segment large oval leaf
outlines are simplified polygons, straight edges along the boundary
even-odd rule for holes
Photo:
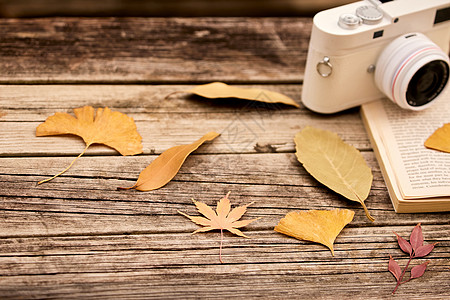
[[[307,126],[295,136],[296,151],[296,155],[298,159],[309,173],[320,182],[336,192],[353,201],[361,203],[369,220],[374,220],[364,203],[369,194],[373,178],[371,170],[367,165],[359,151],[355,148],[343,142],[338,135],[329,131],[319,129]]]

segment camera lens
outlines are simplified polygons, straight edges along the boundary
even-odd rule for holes
[[[431,101],[439,95],[447,83],[449,78],[449,66],[444,61],[436,60],[425,65],[416,72],[409,83],[406,95],[407,102],[412,106],[421,106],[426,104]]]
[[[378,59],[375,74],[375,82],[379,89],[389,98],[398,105],[403,108],[414,110],[420,110],[425,108],[432,104],[434,99],[438,97],[447,85],[449,78],[449,58],[441,49],[424,35],[420,33],[408,33],[393,40],[382,52]]]

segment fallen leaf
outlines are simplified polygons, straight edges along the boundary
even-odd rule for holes
[[[39,125],[36,130],[36,137],[67,134],[71,134],[79,136],[84,140],[86,147],[79,156],[75,158],[69,166],[65,170],[50,178],[39,182],[38,184],[46,182],[62,174],[68,170],[78,158],[84,154],[90,145],[95,144],[104,144],[116,150],[123,155],[132,155],[142,153],[141,137],[137,131],[133,118],[116,111],[111,111],[108,107],[104,108],[98,108],[96,114],[93,107],[89,106],[79,108],[75,108],[74,113],[76,117],[66,113],[62,113],[58,112],[47,118],[45,122]]]
[[[410,279],[413,279],[421,277],[424,273],[426,269],[427,265],[430,263],[429,261],[424,263],[420,265],[418,265],[416,266],[411,269],[411,275]]]
[[[352,221],[354,215],[353,211],[345,209],[337,209],[333,210],[320,210],[298,211],[289,212],[278,224],[273,230],[296,238],[302,240],[306,240],[322,244],[326,246],[330,249],[333,256],[334,254],[333,244],[336,238],[345,226]]]
[[[396,261],[390,255],[390,258],[388,266],[389,271],[393,274],[396,279],[399,280],[401,276],[402,272],[400,267]]]
[[[435,243],[431,244],[423,245],[418,248],[414,251],[414,257],[416,258],[423,257],[429,254],[434,248],[437,243]]]
[[[403,252],[407,253],[409,255],[409,259],[404,268],[403,271],[399,271],[399,266],[393,259],[391,255],[390,257],[388,269],[395,277],[397,282],[392,294],[396,294],[395,293],[400,285],[410,281],[410,280],[421,277],[424,273],[429,262],[424,263],[420,265],[416,266],[411,269],[411,275],[409,279],[403,282],[403,278],[409,266],[411,261],[415,258],[423,257],[429,254],[434,248],[437,243],[423,245],[423,235],[420,223],[415,226],[410,235],[410,242],[407,241],[394,232],[397,237],[398,243]]]
[[[307,126],[301,132],[297,133],[294,140],[296,145],[296,155],[298,159],[309,173],[320,182],[334,191],[353,201],[359,202],[363,206],[366,216],[371,221],[375,220],[370,214],[364,202],[370,191],[373,177],[371,170],[358,150],[342,141],[336,133]]]
[[[196,216],[191,216],[179,211],[177,212],[188,218],[193,222],[199,225],[205,226],[194,231],[193,234],[200,232],[204,232],[216,229],[221,230],[221,237],[219,255],[220,262],[223,263],[221,253],[222,253],[223,235],[223,230],[227,230],[236,235],[247,238],[249,238],[238,229],[247,225],[254,221],[260,219],[258,218],[238,221],[245,213],[248,206],[250,206],[253,202],[246,205],[237,207],[232,210],[229,198],[230,192],[217,203],[216,211],[204,203],[192,199],[197,209],[204,217]]]
[[[214,132],[209,132],[198,140],[191,144],[175,146],[165,151],[141,172],[135,184],[130,187],[117,187],[121,190],[130,189],[136,189],[142,191],[148,191],[160,188],[169,182],[176,175],[189,154],[196,150],[201,145],[205,142],[213,140],[221,134]]]
[[[445,152],[450,153],[450,123],[445,124],[436,130],[424,143],[425,147],[436,150]]]
[[[394,233],[397,237],[398,242],[399,246],[403,252],[404,252],[410,255],[411,257],[413,251],[412,247],[410,243],[400,236],[395,232]]]
[[[424,241],[423,235],[421,227],[421,225],[420,223],[415,226],[410,235],[410,243],[412,247],[412,248],[415,252],[419,247],[423,245],[423,241]]]
[[[268,103],[280,103],[297,107],[300,107],[294,100],[282,94],[276,92],[270,91],[264,89],[250,88],[242,88],[231,86],[221,82],[215,82],[211,83],[197,86],[192,89],[184,92],[195,94],[199,96],[211,99],[226,98],[236,98],[241,99],[261,102]],[[177,91],[168,95],[166,98],[170,97],[173,94],[181,92]]]

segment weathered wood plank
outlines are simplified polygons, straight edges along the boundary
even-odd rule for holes
[[[129,272],[155,268],[177,269],[184,267],[191,270],[201,265],[206,266],[219,265],[218,254],[219,233],[209,233],[196,236],[175,234],[165,235],[131,235],[124,238],[120,236],[92,237],[80,237],[42,238],[35,240],[23,239],[7,239],[0,242],[10,244],[9,248],[0,246],[4,253],[0,259],[0,276],[39,275],[56,273],[105,273],[111,270],[119,272]],[[225,237],[223,253],[225,262],[229,264],[285,264],[303,262],[302,269],[304,275],[319,275],[339,274],[350,272],[385,272],[390,254],[402,265],[408,259],[397,246],[394,235],[376,241],[370,240],[368,247],[362,239],[340,237],[335,244],[336,248],[335,256],[323,245],[293,239],[273,232],[252,232],[252,238],[243,240],[235,237]],[[414,263],[429,260],[434,272],[445,272],[450,263],[446,258],[449,254],[445,247],[450,242],[437,238],[445,245],[436,247],[430,255],[423,259],[416,259]],[[346,235],[358,234],[358,230],[348,229]],[[365,230],[365,234],[372,234],[372,230]],[[436,233],[441,235],[446,231],[440,230]],[[271,269],[281,268],[273,265]],[[29,251],[35,246],[36,251]],[[9,254],[11,247],[14,252]],[[351,262],[352,268],[347,267]],[[367,263],[369,257],[371,262]]]
[[[391,274],[383,273],[359,273],[318,276],[302,274],[301,263],[290,265],[280,265],[280,269],[271,271],[266,265],[213,266],[213,268],[179,269],[186,272],[182,274],[173,274],[172,270],[160,269],[146,269],[139,272],[115,272],[87,274],[59,274],[28,276],[19,276],[0,278],[2,285],[0,291],[5,297],[26,298],[103,298],[114,299],[119,298],[142,299],[180,298],[184,299],[213,298],[221,299],[230,297],[245,298],[255,298],[260,297],[272,299],[284,299],[288,297],[305,297],[315,299],[334,299],[338,297],[356,299],[365,299],[368,295],[381,299],[393,298],[403,299],[443,299],[448,298],[449,294],[446,288],[447,274],[429,272],[421,279],[427,283],[423,284],[415,283],[413,288],[408,288],[406,284],[400,288],[394,297],[391,294],[394,282]],[[441,283],[434,288],[429,288],[430,281]],[[227,270],[219,274],[219,270]]]
[[[0,19],[0,83],[48,83],[143,82],[147,83],[162,82],[205,82],[216,81],[239,82],[298,82],[302,81],[311,25],[311,18],[154,18],[52,18],[50,19]]]
[[[191,197],[214,206],[228,191],[232,191],[232,205],[240,205],[254,201],[247,214],[249,218],[262,217],[259,221],[249,225],[249,230],[273,228],[286,213],[294,209],[319,209],[348,208],[356,211],[354,226],[371,226],[359,205],[331,192],[308,175],[292,153],[279,154],[213,155],[193,155],[187,160],[174,180],[163,188],[152,192],[116,191],[117,186],[132,186],[140,171],[156,156],[116,157],[82,157],[69,172],[47,184],[36,186],[36,182],[56,173],[68,165],[72,158],[1,158],[0,164],[5,173],[0,175],[0,207],[2,236],[38,236],[122,233],[139,232],[191,232],[198,227],[176,213],[179,210],[196,215]],[[449,213],[396,215],[393,210],[382,177],[372,153],[363,154],[374,171],[374,181],[372,190],[366,203],[376,221],[374,225],[414,225],[420,222],[424,224],[448,224]]]
[[[336,256],[332,257],[329,251],[323,246],[287,237],[273,231],[252,232],[252,239],[235,238],[225,233],[223,256],[226,263],[222,265],[218,263],[218,233],[212,233],[195,235],[181,234],[158,234],[91,237],[85,236],[42,238],[12,238],[0,240],[0,250],[4,253],[0,259],[0,294],[5,295],[54,295],[65,296],[69,290],[75,295],[109,295],[109,290],[114,290],[116,296],[138,296],[171,297],[180,296],[181,290],[189,297],[211,296],[212,289],[215,297],[230,296],[256,296],[260,292],[267,292],[274,296],[281,296],[301,289],[302,294],[329,296],[369,293],[376,293],[377,297],[389,297],[394,285],[393,277],[387,270],[388,255],[393,255],[402,266],[406,263],[405,256],[398,247],[392,229],[405,236],[412,229],[400,226],[387,227],[345,228],[336,241]],[[411,284],[406,284],[399,289],[397,297],[420,295],[427,298],[442,298],[450,294],[445,284],[430,290],[430,283],[446,282],[449,264],[447,248],[450,242],[445,234],[449,230],[448,226],[423,226],[426,242],[441,241],[440,245],[426,258],[417,261],[421,262],[427,260],[431,262],[425,276]],[[152,286],[158,288],[147,291]]]
[[[296,16],[314,13],[321,10],[351,2],[351,0],[280,0],[276,1],[270,0],[169,0],[130,0],[126,1],[116,0],[106,0],[95,2],[83,0],[66,0],[63,2],[48,0],[18,0],[12,1],[4,0],[0,0],[0,17],[36,17],[59,16],[138,16],[154,17],[163,16],[167,17],[182,16],[222,16],[226,17],[237,16]]]
[[[293,136],[307,124],[336,132],[347,142],[362,150],[372,149],[357,109],[330,116],[319,115],[304,108],[297,109],[289,106],[260,104],[244,101],[226,99],[213,101],[184,95],[176,95],[164,101],[164,97],[174,91],[187,90],[193,86],[155,86],[79,85],[19,86],[0,86],[0,109],[3,115],[0,119],[0,156],[78,155],[85,146],[80,138],[72,136],[35,137],[35,128],[48,117],[58,111],[73,113],[72,109],[86,105],[97,107],[106,106],[127,114],[136,120],[138,130],[143,138],[144,154],[159,153],[175,145],[190,143],[209,131],[213,130],[223,134],[211,143],[200,148],[197,153],[246,153],[269,152],[294,152]],[[256,85],[256,87],[282,92],[299,102],[301,89],[301,85]],[[116,151],[104,146],[93,146],[86,154],[107,155],[117,155]]]

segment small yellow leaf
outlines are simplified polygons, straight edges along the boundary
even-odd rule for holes
[[[137,131],[133,118],[116,111],[111,111],[108,107],[104,108],[98,108],[96,114],[93,107],[89,106],[79,108],[75,108],[74,113],[76,117],[66,113],[62,113],[58,112],[47,118],[45,122],[39,125],[36,130],[36,137],[67,134],[77,135],[85,141],[86,146],[82,153],[76,158],[72,162],[65,170],[50,178],[39,182],[39,184],[50,180],[62,174],[69,169],[72,165],[80,156],[84,154],[88,147],[93,144],[104,144],[116,150],[123,155],[132,155],[142,153],[141,137]]]
[[[331,211],[325,210],[293,211],[288,213],[278,224],[273,230],[296,238],[302,240],[306,240],[323,244],[329,248],[334,256],[334,250],[333,245],[336,238],[345,226],[352,221],[354,215],[353,211],[345,209],[336,209]]]
[[[248,206],[250,206],[252,203],[242,206],[237,207],[232,210],[229,198],[230,192],[217,203],[216,211],[206,204],[192,199],[199,213],[203,215],[204,217],[191,216],[179,211],[177,212],[188,218],[193,222],[199,225],[206,226],[200,228],[192,233],[206,232],[211,230],[218,229],[221,231],[221,240],[219,254],[219,259],[222,264],[223,262],[221,256],[222,250],[223,234],[223,230],[227,230],[236,235],[243,237],[248,238],[243,232],[238,229],[247,225],[254,221],[258,220],[259,218],[238,221],[245,213]]]
[[[350,200],[358,202],[362,205],[369,220],[374,221],[367,208],[364,202],[370,192],[373,176],[371,170],[358,150],[342,141],[336,133],[307,126],[295,136],[296,151],[296,155],[298,159],[309,173],[320,182],[334,191],[342,195]]]
[[[424,145],[428,148],[444,152],[450,153],[450,123],[448,123],[443,125],[443,126],[439,128],[425,141]]]
[[[235,98],[254,101],[269,103],[280,103],[297,107],[300,107],[294,100],[282,94],[276,92],[270,91],[264,89],[250,88],[242,88],[231,86],[221,82],[215,82],[207,84],[200,85],[186,92],[192,93],[197,95],[203,97],[211,99],[224,98]]]
[[[136,183],[133,186],[126,188],[119,187],[118,189],[130,189],[134,188],[141,191],[148,191],[160,188],[169,182],[178,172],[188,155],[194,151],[205,142],[214,139],[221,134],[214,132],[209,132],[198,140],[191,144],[175,146],[165,151],[141,172]]]

